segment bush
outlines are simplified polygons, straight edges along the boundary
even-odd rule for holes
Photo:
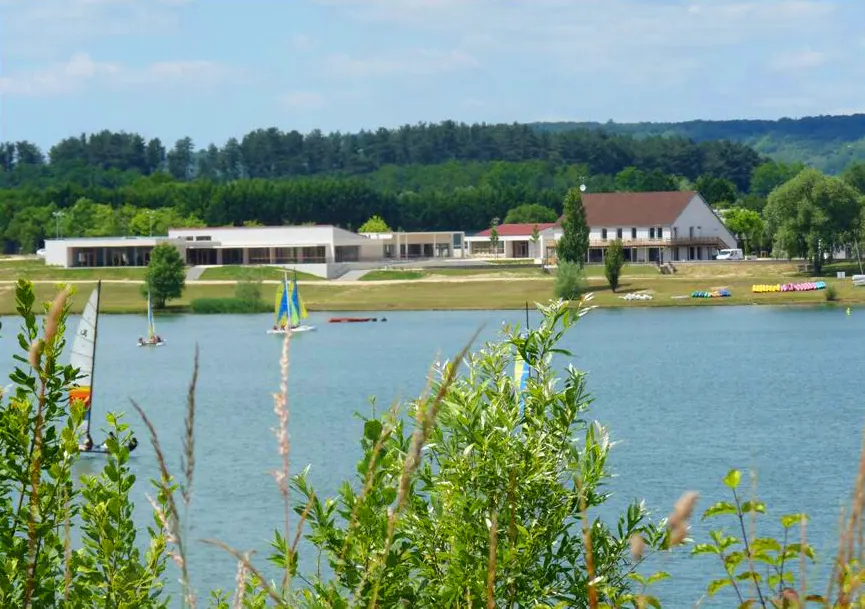
[[[251,300],[236,298],[199,298],[191,301],[190,305],[190,309],[193,313],[206,314],[240,314],[263,313],[271,311],[271,307],[259,300]]]
[[[250,303],[261,303],[261,289],[262,283],[260,280],[244,279],[245,280],[238,281],[235,287],[235,299]]]
[[[580,264],[560,260],[557,269],[555,284],[554,289],[557,297],[567,300],[576,300],[583,294],[586,289],[586,281]]]
[[[834,302],[838,299],[837,290],[836,286],[829,284],[825,287],[824,293],[826,301],[830,302]]]
[[[615,293],[619,285],[619,280],[621,275],[621,271],[624,265],[624,253],[621,239],[616,239],[610,245],[607,250],[604,262],[605,264],[605,276],[609,283],[611,290]]]

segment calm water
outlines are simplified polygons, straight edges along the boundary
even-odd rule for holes
[[[854,477],[863,423],[863,345],[865,310],[846,316],[842,310],[754,307],[594,311],[572,330],[565,344],[576,353],[572,363],[589,372],[589,387],[596,399],[591,415],[610,427],[616,446],[610,463],[615,471],[613,509],[642,496],[661,517],[684,490],[701,491],[700,510],[724,496],[720,479],[730,467],[756,468],[760,493],[774,515],[801,510],[812,515],[809,536],[819,547],[833,548],[840,505],[847,498]],[[261,564],[274,528],[280,527],[281,501],[268,471],[279,466],[272,430],[274,423],[272,393],[278,386],[281,339],[264,333],[271,316],[181,316],[159,320],[159,332],[169,343],[161,349],[137,349],[134,342],[146,326],[143,316],[102,316],[94,410],[129,409],[130,398],[142,405],[157,427],[171,464],[178,469],[186,394],[196,340],[201,354],[196,427],[196,473],[191,539],[218,538],[240,549],[257,549]],[[369,413],[368,396],[376,396],[384,409],[396,398],[414,396],[423,388],[426,372],[438,353],[455,354],[480,324],[487,324],[482,338],[493,338],[502,322],[522,322],[521,311],[387,313],[387,324],[326,324],[327,313],[310,314],[319,331],[296,337],[292,344],[290,389],[293,469],[311,464],[310,478],[321,494],[333,495],[340,480],[354,477],[361,426],[354,412]],[[693,606],[707,582],[721,573],[709,558],[668,557],[662,565],[674,578],[657,589],[668,607]],[[232,586],[235,564],[221,552],[194,542],[190,556],[197,590]],[[140,480],[134,491],[141,525],[151,524],[146,479],[156,472],[152,449],[143,441],[133,461]],[[0,351],[0,371],[5,379],[16,344],[12,336],[18,320],[4,317]],[[702,542],[705,530],[697,524],[693,535]],[[717,606],[731,606],[723,596]],[[141,424],[133,420],[143,440]],[[80,469],[96,467],[92,460]]]

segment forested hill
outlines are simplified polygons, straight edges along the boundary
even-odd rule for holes
[[[532,123],[532,127],[543,133],[558,133],[582,129],[603,130],[612,134],[627,135],[641,138],[650,137],[683,137],[699,142],[718,140],[727,140],[743,143],[776,160],[787,162],[800,162],[811,165],[827,173],[838,174],[852,162],[865,160],[865,114],[838,116],[825,115],[796,119],[784,118],[777,120],[720,120],[716,121],[700,120],[672,123],[643,122],[639,123],[556,122]]]
[[[374,214],[381,215],[392,227],[407,230],[478,230],[488,227],[493,218],[506,219],[511,209],[538,203],[558,214],[565,191],[584,180],[591,192],[666,190],[697,187],[712,204],[740,202],[744,206],[760,210],[769,190],[796,172],[798,168],[771,163],[745,144],[718,140],[697,142],[684,137],[635,137],[592,129],[546,132],[524,125],[468,125],[447,121],[348,134],[259,129],[219,145],[183,138],[171,144],[141,134],[105,131],[66,138],[44,151],[28,141],[0,143],[0,246],[5,252],[32,251],[56,231],[67,237],[131,234],[163,233],[168,226],[186,224],[216,225],[324,223],[356,228]]]
[[[319,175],[355,176],[367,174],[390,165],[437,165],[448,161],[507,162],[542,161],[557,165],[583,165],[591,175],[614,175],[628,166],[694,179],[705,173],[731,180],[740,188],[746,188],[753,168],[761,161],[759,155],[745,145],[718,141],[695,143],[685,138],[636,138],[586,129],[554,133],[540,132],[525,125],[462,124],[446,121],[436,124],[407,125],[397,129],[325,134],[317,130],[307,134],[275,128],[259,129],[219,146],[183,138],[171,145],[133,133],[103,131],[99,133],[64,139],[44,152],[30,142],[0,143],[0,186],[14,186],[37,182],[54,183],[58,180],[91,185],[94,179],[114,181],[165,171],[179,181],[203,178],[221,181],[249,178],[292,178]]]

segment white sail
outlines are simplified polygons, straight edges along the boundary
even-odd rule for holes
[[[90,388],[92,384],[93,364],[96,346],[95,342],[97,318],[98,312],[99,286],[92,293],[86,304],[73,341],[70,362],[72,366],[79,369],[80,377],[74,383],[80,386]]]

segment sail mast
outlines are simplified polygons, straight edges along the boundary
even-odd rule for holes
[[[93,347],[90,377],[90,388],[89,405],[86,411],[86,432],[89,436],[90,431],[91,415],[95,390],[95,368],[96,350],[98,335],[98,330],[99,314],[101,295],[101,279],[97,283],[97,288],[96,309],[94,318],[93,337]]]
[[[148,340],[153,342],[155,335],[155,325],[153,315],[151,296],[150,288],[148,289],[147,303],[148,309],[147,315],[148,321]]]

